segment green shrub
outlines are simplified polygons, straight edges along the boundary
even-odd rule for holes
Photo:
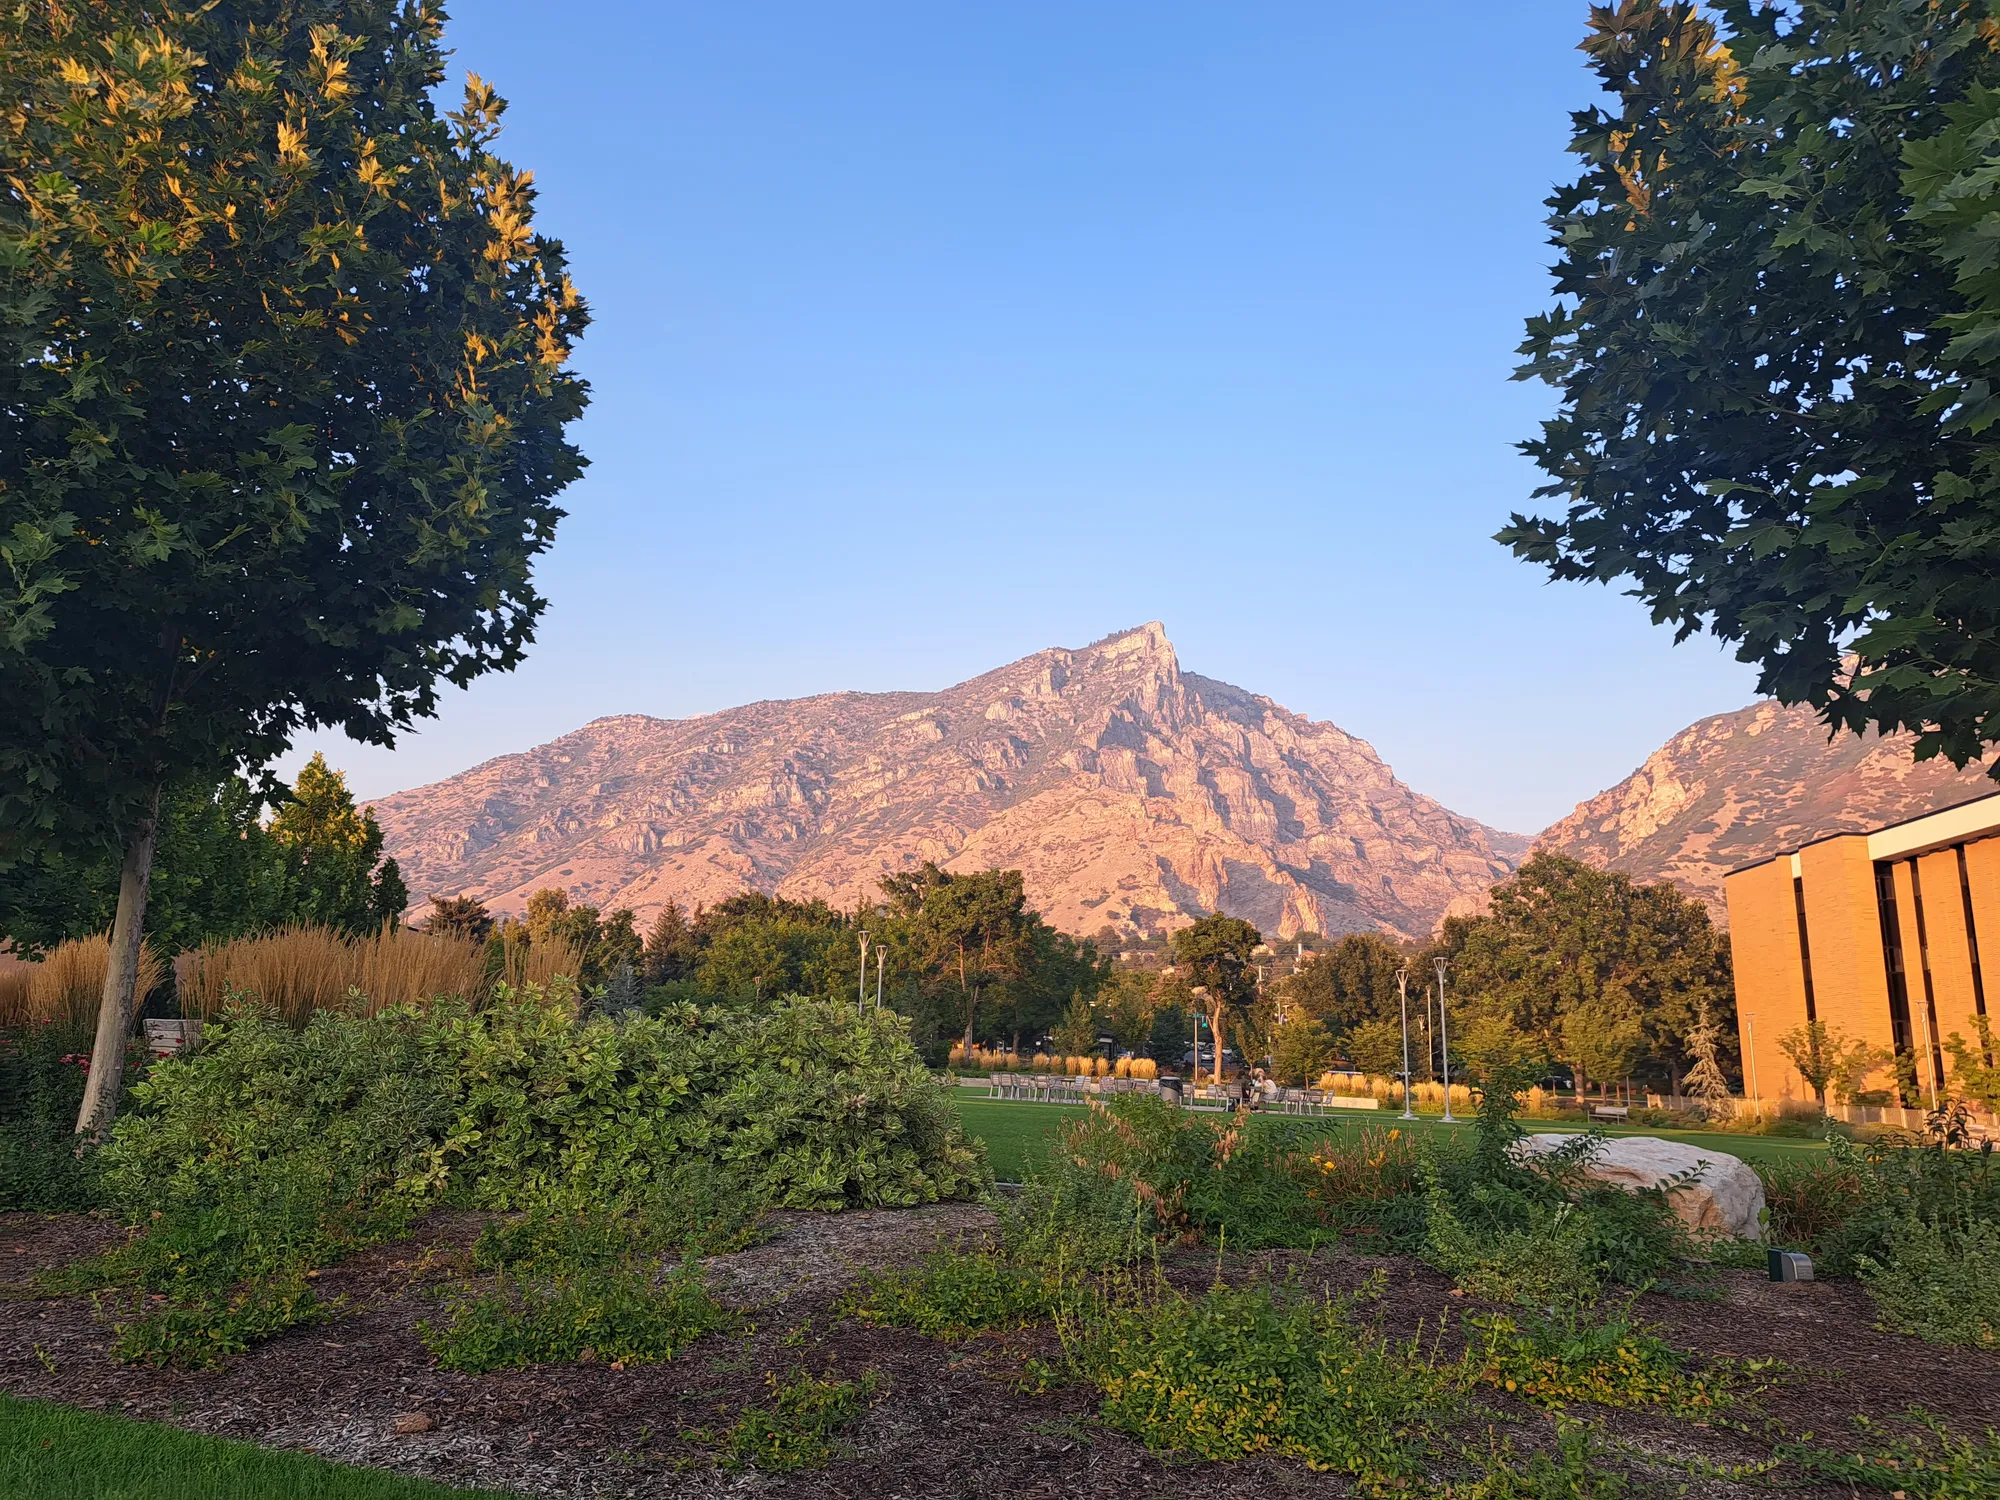
[[[0,1032],[0,1211],[79,1212],[99,1207],[103,1200],[96,1150],[78,1154],[74,1127],[83,1095],[91,1038],[62,1026],[38,1025]]]
[[[1696,1245],[1669,1203],[1670,1188],[1646,1188],[1635,1192],[1601,1184],[1578,1194],[1571,1201],[1583,1221],[1581,1256],[1601,1280],[1643,1290],[1677,1284],[1684,1293],[1696,1285],[1688,1279],[1689,1270],[1707,1254],[1704,1248]]]
[[[1768,1212],[1768,1238],[1775,1245],[1802,1247],[1819,1254],[1819,1247],[1853,1217],[1870,1187],[1866,1175],[1846,1155],[1802,1154],[1774,1164],[1761,1164],[1755,1167],[1762,1180]]]
[[[523,990],[476,1014],[453,1002],[358,1017],[322,1011],[299,1031],[247,1007],[228,1012],[196,1052],[162,1062],[139,1084],[102,1157],[104,1190],[143,1232],[61,1278],[76,1289],[135,1288],[167,1298],[131,1322],[118,1347],[136,1357],[206,1358],[317,1312],[311,1298],[265,1295],[364,1245],[407,1233],[416,1214],[439,1199],[530,1214],[482,1238],[485,1262],[561,1273],[469,1301],[442,1336],[468,1359],[562,1358],[565,1347],[630,1346],[636,1358],[673,1345],[687,1298],[650,1291],[628,1262],[634,1254],[712,1253],[746,1244],[766,1203],[819,1208],[917,1203],[980,1192],[986,1180],[981,1155],[962,1138],[947,1102],[909,1050],[897,1019],[815,1002],[788,1002],[760,1015],[576,1018],[567,993]]]
[[[105,1200],[98,1169],[100,1152],[87,1148],[79,1155],[72,1119],[68,1123],[32,1118],[0,1122],[0,1212],[72,1213],[87,1212],[102,1206]]]
[[[1688,1359],[1625,1314],[1598,1319],[1570,1310],[1517,1321],[1506,1316],[1472,1317],[1467,1321],[1478,1337],[1468,1346],[1467,1365],[1475,1380],[1519,1395],[1537,1405],[1556,1409],[1577,1401],[1621,1408],[1663,1406],[1678,1415],[1699,1417],[1728,1404],[1735,1398],[1729,1373],[1691,1371]]]
[[[1022,1254],[1086,1265],[1132,1263],[1158,1246],[1183,1241],[1227,1244],[1233,1248],[1307,1247],[1333,1239],[1337,1230],[1312,1191],[1318,1174],[1309,1165],[1313,1149],[1325,1147],[1325,1133],[1302,1122],[1265,1120],[1253,1131],[1248,1113],[1217,1117],[1176,1108],[1146,1095],[1091,1102],[1089,1112],[1061,1126],[1054,1148],[1029,1176],[1023,1200],[1011,1218],[1009,1240]]]
[[[1046,1269],[1025,1266],[993,1253],[947,1250],[934,1253],[917,1270],[874,1274],[843,1302],[842,1311],[864,1322],[915,1329],[926,1336],[955,1339],[990,1330],[1018,1327],[1047,1320],[1063,1302],[1062,1283]]]
[[[834,1439],[880,1396],[886,1384],[876,1372],[869,1371],[858,1382],[815,1377],[802,1373],[783,1383],[774,1375],[767,1377],[774,1398],[771,1406],[746,1408],[739,1422],[724,1435],[723,1444],[728,1465],[781,1474],[825,1466],[839,1451]]]
[[[1780,1447],[1779,1456],[1806,1476],[1849,1486],[1854,1493],[1863,1488],[1912,1500],[1989,1500],[2000,1491],[2000,1436],[1989,1426],[1980,1437],[1955,1437],[1934,1417],[1919,1410],[1907,1415],[1916,1430],[1902,1434],[1889,1433],[1865,1416],[1856,1420],[1863,1446],[1854,1453],[1836,1453],[1815,1446],[1809,1439]]]
[[[1486,1474],[1465,1493],[1465,1500],[1615,1500],[1629,1493],[1630,1486],[1622,1475],[1608,1468],[1590,1428],[1579,1423],[1559,1422],[1555,1454],[1537,1450],[1522,1467],[1515,1467],[1516,1456],[1509,1444],[1488,1455]]]
[[[1008,1243],[1026,1258],[1098,1266],[1134,1261],[1157,1244],[1195,1235],[1187,1201],[1192,1181],[1212,1165],[1216,1131],[1205,1119],[1146,1096],[1122,1096],[1109,1104],[1094,1099],[1085,1115],[1062,1124],[1047,1158],[1029,1172],[1020,1200],[1007,1215]]]
[[[1435,1156],[1426,1161],[1425,1235],[1421,1253],[1471,1295],[1535,1306],[1588,1303],[1606,1281],[1643,1289],[1659,1285],[1698,1257],[1668,1200],[1670,1188],[1628,1192],[1592,1181],[1584,1172],[1600,1137],[1586,1134],[1524,1164],[1507,1151],[1512,1116],[1492,1120],[1483,1112],[1479,1139],[1470,1161],[1456,1164]]]
[[[301,1032],[252,1008],[210,1023],[207,1042],[196,1051],[160,1061],[133,1089],[133,1106],[122,1115],[104,1152],[106,1187],[118,1205],[135,1218],[235,1198],[254,1203],[264,1196],[266,1178],[282,1184],[281,1196],[290,1196],[301,1179],[317,1181],[328,1201],[373,1201],[398,1192],[401,1184],[421,1178],[429,1152],[451,1122],[457,1088],[450,1060],[433,1044],[435,1019],[398,1008],[365,1020],[320,1011]],[[402,1188],[404,1199],[422,1195]]]
[[[531,987],[475,1014],[452,1002],[359,1018],[320,1012],[301,1033],[249,1010],[230,1013],[198,1052],[162,1065],[136,1092],[137,1108],[120,1122],[106,1156],[118,1202],[142,1208],[205,1199],[270,1162],[314,1154],[337,1166],[356,1195],[449,1196],[475,1206],[506,1211],[547,1203],[605,1204],[637,1194],[690,1158],[729,1167],[756,1202],[786,1207],[900,1206],[977,1195],[986,1181],[981,1154],[964,1140],[948,1102],[909,1047],[900,1017],[792,999],[762,1013],[576,1018],[566,991],[543,996]]]
[[[689,1343],[729,1322],[729,1314],[711,1298],[698,1266],[688,1265],[660,1277],[646,1263],[566,1268],[548,1277],[522,1281],[503,1274],[492,1287],[461,1292],[452,1297],[445,1320],[421,1322],[418,1333],[441,1368],[467,1373],[561,1361],[601,1361],[621,1366],[669,1360]]]
[[[308,1285],[308,1269],[337,1262],[360,1248],[408,1233],[411,1209],[396,1199],[375,1206],[344,1197],[345,1182],[320,1156],[267,1164],[243,1184],[224,1187],[208,1205],[179,1202],[155,1211],[143,1229],[109,1251],[46,1274],[40,1281],[46,1291],[94,1292],[116,1320],[114,1352],[121,1359],[207,1368],[289,1327],[328,1321],[335,1311],[320,1301]]]
[[[1857,1261],[1857,1273],[1878,1306],[1886,1326],[1936,1344],[1989,1348],[2000,1347],[2000,1223],[1979,1220],[1956,1233],[1937,1223],[1911,1218],[1902,1222],[1889,1237],[1880,1262],[1865,1253]]]
[[[227,1358],[288,1329],[331,1321],[336,1309],[319,1300],[300,1271],[290,1268],[265,1280],[255,1281],[238,1290],[184,1292],[159,1306],[151,1306],[143,1293],[134,1299],[132,1320],[114,1322],[114,1355],[122,1361],[203,1369],[219,1367]]]
[[[1434,1177],[1427,1201],[1425,1259],[1450,1276],[1461,1291],[1484,1300],[1539,1306],[1585,1303],[1595,1298],[1600,1282],[1586,1252],[1590,1228],[1587,1218],[1566,1202],[1543,1202],[1515,1195],[1500,1209],[1501,1192],[1480,1183],[1462,1200],[1472,1211],[1462,1214],[1440,1181]]]
[[[1449,1404],[1449,1383],[1424,1363],[1415,1347],[1394,1347],[1353,1320],[1353,1301],[1313,1301],[1262,1288],[1239,1290],[1218,1286],[1196,1300],[1171,1295],[1095,1309],[1065,1326],[1065,1343],[1076,1367],[1101,1388],[1105,1421],[1154,1448],[1220,1461],[1265,1452],[1297,1458],[1313,1469],[1345,1472],[1370,1491],[1407,1485],[1420,1474],[1439,1418]]]
[[[2000,1169],[1989,1148],[1973,1151],[1951,1149],[1938,1142],[1917,1144],[1907,1138],[1856,1143],[1832,1136],[1828,1139],[1827,1171],[1848,1174],[1854,1184],[1850,1205],[1807,1243],[1820,1273],[1833,1276],[1855,1276],[1864,1258],[1885,1264],[1890,1261],[1892,1243],[1911,1219],[1932,1225],[1953,1239],[1967,1235],[1976,1224],[2000,1221]]]
[[[89,1291],[111,1288],[138,1288],[169,1295],[209,1296],[224,1293],[246,1279],[268,1279],[290,1270],[333,1264],[362,1248],[408,1233],[410,1211],[407,1204],[370,1205],[345,1199],[328,1178],[312,1169],[321,1163],[301,1161],[257,1174],[252,1191],[230,1187],[208,1205],[176,1205],[156,1212],[143,1229],[113,1249],[48,1274],[42,1281],[52,1290]]]
[[[661,1257],[671,1254],[706,1256],[739,1250],[756,1241],[764,1214],[753,1193],[732,1173],[709,1161],[677,1163],[640,1193],[608,1204],[552,1203],[487,1223],[473,1249],[475,1269],[529,1272],[579,1266],[617,1264],[638,1257]]]

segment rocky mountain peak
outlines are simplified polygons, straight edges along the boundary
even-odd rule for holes
[[[1837,832],[1867,830],[1986,794],[1994,788],[1978,764],[1960,771],[1941,759],[1915,761],[1912,736],[1830,734],[1812,710],[1763,700],[1739,710],[1705,718],[1675,735],[1621,783],[1585,801],[1539,836],[1535,844],[1647,881],[1670,880],[1706,903],[1717,920],[1727,920],[1721,881],[1728,870]]]
[[[1451,901],[1482,889],[1509,870],[1527,841],[1486,828],[1410,791],[1364,742],[1225,683],[1183,672],[1163,625],[1152,621],[1079,648],[1049,648],[937,693],[846,693],[752,705],[682,721],[627,715],[599,720],[546,745],[374,804],[389,844],[417,895],[471,893],[502,911],[518,909],[535,887],[557,884],[602,907],[633,905],[644,919],[667,901],[714,902],[746,886],[848,905],[872,898],[882,876],[934,859],[950,868],[1021,867],[1036,905],[1069,931],[1159,932],[1217,908],[1250,918],[1272,935],[1373,929],[1422,936]]]

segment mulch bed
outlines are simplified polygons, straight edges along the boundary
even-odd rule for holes
[[[1046,1329],[948,1344],[835,1317],[840,1294],[866,1269],[911,1263],[939,1242],[979,1241],[993,1225],[984,1208],[947,1205],[909,1211],[777,1215],[770,1240],[709,1264],[717,1295],[747,1310],[746,1328],[702,1340],[672,1362],[623,1370],[576,1364],[466,1377],[436,1369],[415,1333],[480,1227],[474,1215],[435,1215],[412,1240],[372,1250],[320,1275],[322,1294],[345,1299],[339,1321],[282,1336],[210,1373],[121,1365],[110,1358],[111,1333],[86,1300],[36,1298],[28,1278],[114,1242],[116,1230],[90,1217],[0,1215],[0,1390],[438,1479],[547,1497],[901,1497],[1230,1496],[1348,1495],[1347,1481],[1274,1459],[1203,1465],[1164,1458],[1097,1424],[1095,1394],[1081,1387],[1029,1395],[1017,1382],[1026,1359],[1055,1352]],[[1652,1413],[1592,1411],[1636,1478],[1701,1496],[1770,1494],[1768,1484],[1689,1475],[1687,1461],[1742,1465],[1767,1457],[1774,1443],[1811,1434],[1838,1445],[1858,1414],[1887,1418],[1918,1404],[1964,1435],[2000,1425],[2000,1354],[1938,1350],[1874,1328],[1872,1304],[1850,1283],[1773,1284],[1749,1272],[1724,1272],[1710,1301],[1644,1295],[1635,1310],[1682,1350],[1784,1361],[1779,1381],[1746,1410],[1705,1427]],[[850,1453],[821,1470],[787,1476],[718,1472],[709,1449],[683,1432],[728,1428],[744,1408],[768,1400],[768,1379],[802,1370],[851,1378],[871,1369],[887,1379],[887,1393],[845,1436]],[[1453,1354],[1469,1303],[1427,1266],[1346,1252],[1177,1257],[1167,1273],[1192,1290],[1225,1279],[1283,1278],[1311,1288],[1356,1289],[1381,1272],[1383,1328]],[[1550,1417],[1511,1397],[1486,1395],[1478,1424],[1459,1435],[1482,1447],[1487,1426],[1525,1451],[1551,1442]],[[399,1436],[393,1419],[420,1411],[431,1430]],[[1842,1487],[1786,1490],[1799,1495],[1848,1495]]]

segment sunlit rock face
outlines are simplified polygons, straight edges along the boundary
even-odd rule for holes
[[[1732,713],[1707,717],[1679,733],[1620,784],[1586,801],[1539,836],[1535,843],[1644,881],[1670,880],[1705,902],[1718,922],[1726,920],[1721,879],[1728,870],[1839,831],[1865,831],[1991,793],[1997,788],[1977,764],[1960,772],[1942,759],[1916,762],[1911,736],[1843,735],[1833,740],[1810,708],[1787,708],[1767,699]]]
[[[555,884],[600,907],[633,906],[644,922],[668,900],[709,904],[747,887],[842,905],[873,900],[880,877],[932,860],[953,869],[1021,868],[1031,900],[1055,925],[1079,933],[1155,934],[1217,908],[1250,919],[1271,936],[1370,930],[1421,938],[1455,899],[1473,897],[1510,871],[1528,841],[1455,814],[1402,784],[1367,743],[1231,685],[1183,671],[1162,626],[1155,622],[1078,649],[1048,649],[938,693],[840,694],[754,704],[689,720],[607,717],[539,748],[373,804],[414,895],[474,893],[497,911],[519,911],[532,889]]]

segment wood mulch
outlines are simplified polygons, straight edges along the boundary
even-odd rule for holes
[[[411,1240],[374,1249],[320,1274],[322,1294],[344,1300],[339,1321],[282,1336],[209,1373],[122,1365],[110,1358],[111,1332],[86,1299],[38,1297],[31,1277],[115,1242],[116,1230],[91,1217],[0,1215],[0,1389],[458,1484],[550,1497],[867,1497],[1193,1497],[1348,1495],[1347,1481],[1280,1460],[1192,1464],[1156,1454],[1097,1423],[1095,1394],[1078,1386],[1032,1395],[1020,1382],[1026,1360],[1055,1354],[1047,1329],[948,1344],[835,1316],[841,1293],[866,1270],[910,1263],[941,1242],[977,1242],[992,1229],[992,1214],[976,1206],[777,1217],[766,1242],[708,1264],[717,1295],[746,1311],[743,1327],[703,1339],[672,1362],[623,1370],[583,1363],[467,1377],[436,1369],[415,1330],[462,1267],[479,1218],[438,1214]],[[1873,1306],[1847,1283],[1773,1284],[1750,1272],[1720,1272],[1712,1301],[1644,1295],[1635,1310],[1679,1349],[1784,1363],[1774,1386],[1707,1427],[1650,1413],[1588,1410],[1643,1491],[1723,1497],[1772,1493],[1768,1482],[1730,1482],[1688,1464],[1749,1465],[1808,1433],[1838,1445],[1856,1416],[1891,1417],[1916,1404],[1968,1436],[2000,1425],[2000,1354],[1940,1351],[1873,1327]],[[886,1393],[845,1436],[848,1452],[825,1469],[786,1476],[719,1471],[698,1431],[727,1429],[745,1407],[767,1401],[769,1380],[798,1373],[883,1376]],[[1284,1278],[1310,1288],[1358,1289],[1379,1273],[1384,1331],[1454,1352],[1469,1303],[1425,1265],[1343,1251],[1183,1257],[1169,1264],[1169,1276],[1192,1289],[1224,1279]],[[1484,1447],[1488,1426],[1526,1452],[1552,1442],[1551,1418],[1514,1398],[1487,1394],[1461,1440]],[[415,1412],[429,1418],[430,1430],[398,1434],[394,1419]],[[1848,1488],[1790,1485],[1785,1494],[1845,1496]]]

